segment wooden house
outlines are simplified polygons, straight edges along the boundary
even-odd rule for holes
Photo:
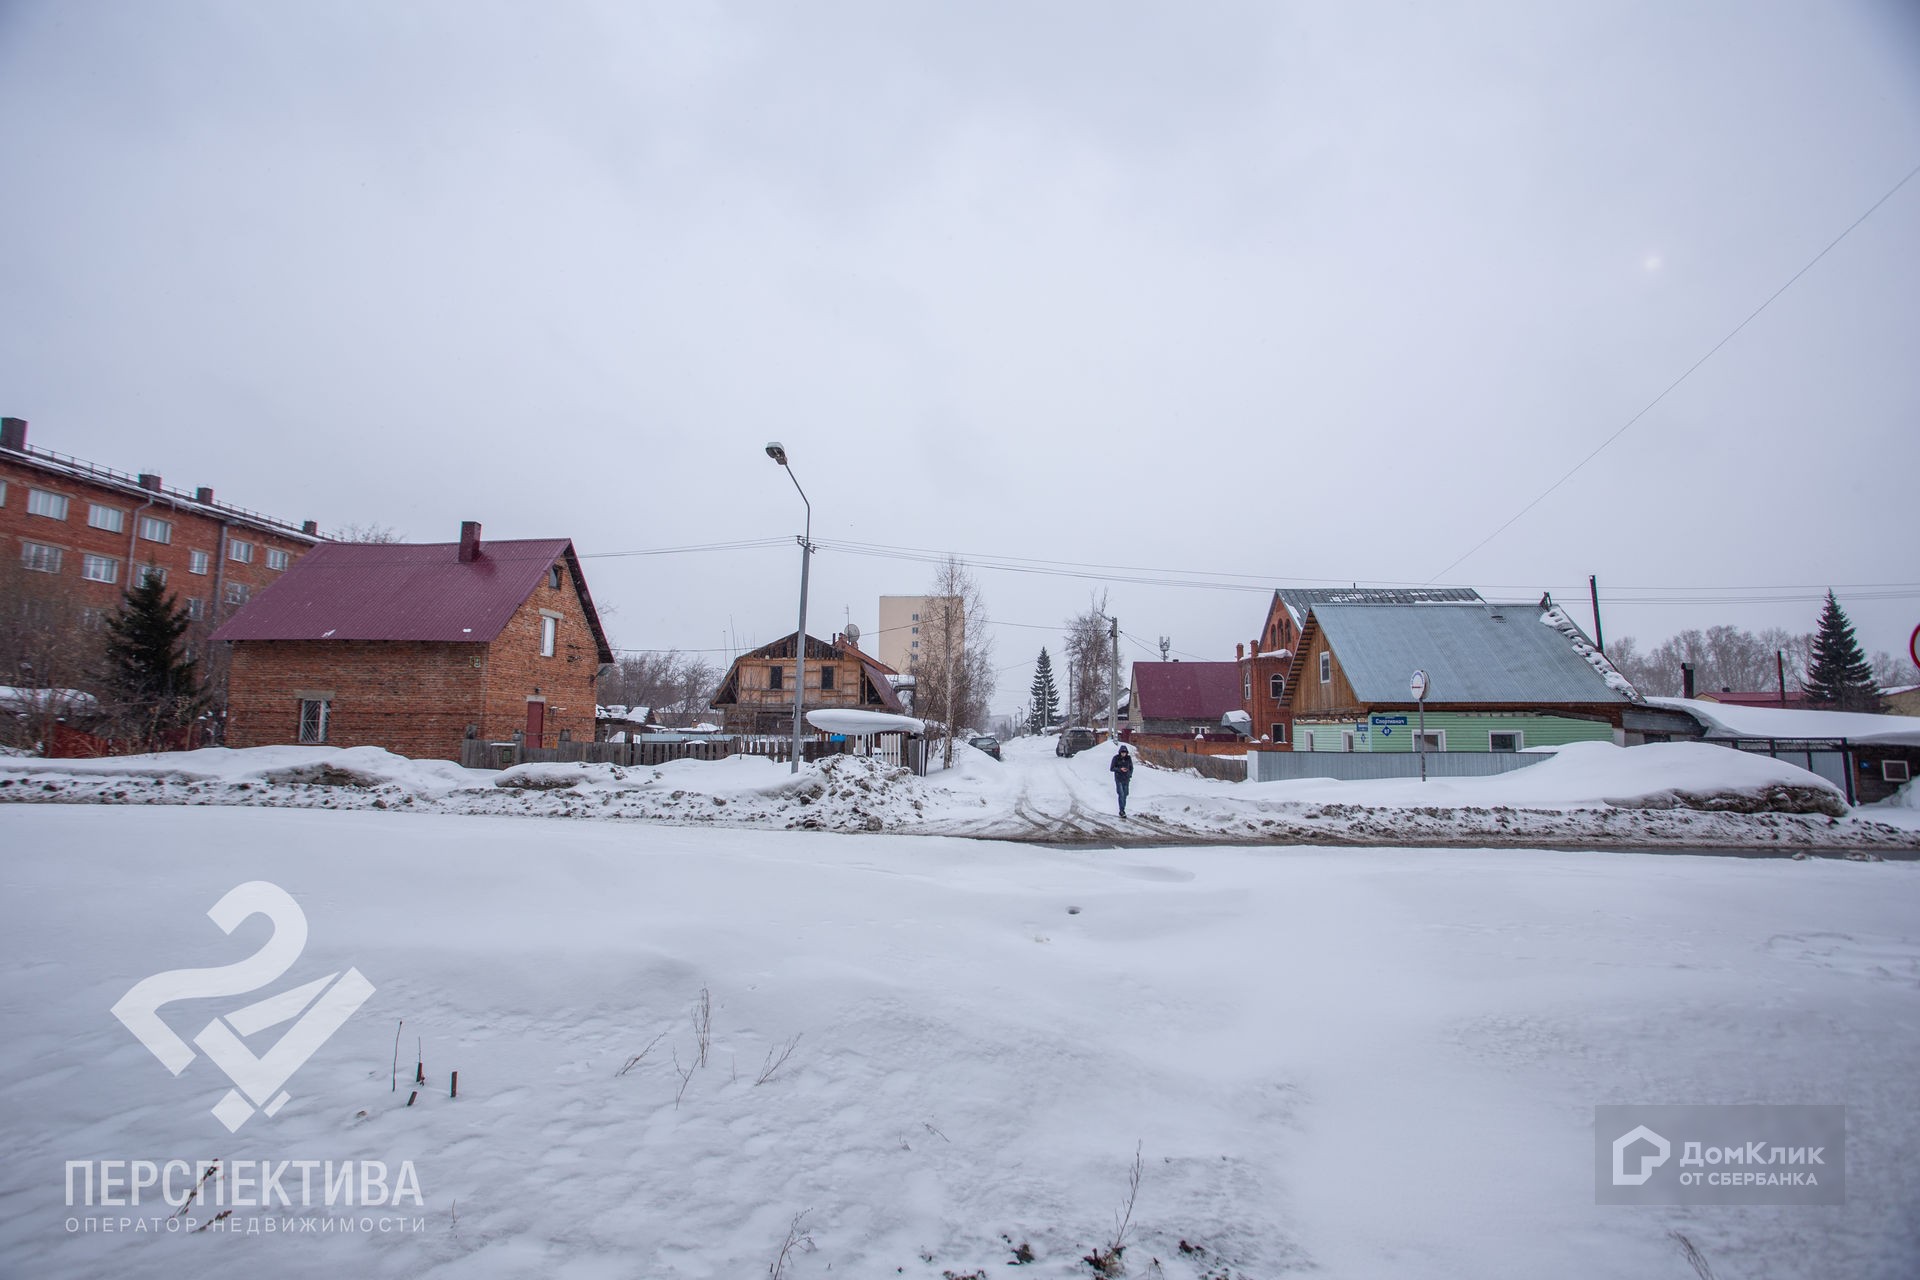
[[[712,702],[728,732],[751,735],[777,735],[791,733],[794,722],[796,637],[791,634],[741,656],[733,662]],[[888,677],[899,673],[856,647],[845,635],[836,635],[830,644],[806,635],[804,709],[840,708],[902,713],[906,711]]]

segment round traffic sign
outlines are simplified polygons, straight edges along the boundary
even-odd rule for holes
[[[1427,694],[1428,688],[1428,678],[1424,670],[1417,670],[1412,673],[1410,684],[1410,690],[1415,701],[1423,701]]]

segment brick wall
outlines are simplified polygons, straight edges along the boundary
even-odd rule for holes
[[[577,587],[565,562],[560,560],[557,587],[544,578],[487,650],[483,737],[499,741],[527,727],[527,705],[530,699],[543,699],[546,710],[542,745],[555,746],[563,729],[576,741],[594,741],[598,652]],[[541,619],[548,614],[558,614],[553,656],[541,655]]]
[[[313,541],[221,519],[214,510],[167,492],[136,491],[39,466],[14,454],[0,457],[0,554],[22,563],[29,543],[59,550],[58,567],[43,576],[83,609],[112,610],[135,580],[131,566],[154,565],[166,571],[166,585],[183,606],[192,606],[211,627],[238,609],[241,602],[226,602],[227,587],[237,585],[252,595],[276,582],[284,569],[270,566],[269,551],[286,552],[288,565],[313,546]],[[33,489],[67,499],[63,518],[30,513],[29,502]],[[111,562],[111,581],[89,580],[84,572],[89,554]],[[89,523],[90,509],[96,505],[119,515],[120,529],[102,529]],[[165,522],[168,542],[140,536],[141,516]],[[205,553],[204,573],[193,573],[195,551]],[[237,542],[250,560],[234,559]]]
[[[257,641],[232,644],[226,745],[240,747],[297,743],[301,695],[329,695],[331,704],[327,746],[374,745],[411,757],[458,759],[460,742],[467,725],[481,722],[487,673],[486,646],[478,644],[345,641]]]

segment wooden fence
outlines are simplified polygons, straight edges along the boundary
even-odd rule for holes
[[[1232,782],[1245,782],[1247,775],[1246,759],[1231,759],[1195,753],[1175,748],[1165,749],[1141,745],[1135,747],[1135,754],[1145,763],[1160,768],[1180,770],[1191,769],[1206,777]]]
[[[526,763],[597,763],[646,767],[678,760],[716,761],[735,755],[752,755],[784,763],[792,760],[792,739],[731,737],[698,741],[601,743],[569,741],[550,747],[525,747],[517,734],[514,740],[494,742],[469,739],[462,742],[460,763],[467,768],[505,769]],[[866,753],[924,776],[926,765],[925,742],[902,734],[881,734]],[[812,762],[834,755],[854,753],[856,742],[806,738],[801,744],[803,761]]]

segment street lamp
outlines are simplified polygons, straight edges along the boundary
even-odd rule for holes
[[[803,552],[800,584],[799,619],[796,637],[796,661],[791,772],[797,773],[800,765],[802,749],[805,654],[808,578],[810,565],[810,502],[792,472],[783,446],[777,441],[765,445],[766,454],[785,470],[802,498],[806,511],[805,533],[801,541]]]

